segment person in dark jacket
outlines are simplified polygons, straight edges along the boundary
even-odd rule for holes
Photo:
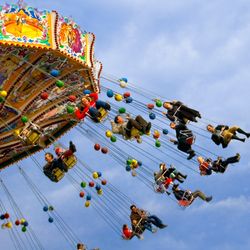
[[[183,190],[178,187],[180,185],[178,184],[174,184],[172,188],[173,193],[175,197],[179,202],[180,206],[181,205],[184,203],[186,203],[185,206],[189,205],[198,197],[204,201],[209,202],[212,200],[212,196],[206,196],[202,191],[198,190],[192,192],[189,190]]]
[[[43,170],[44,174],[50,178],[52,171],[57,168],[61,169],[63,172],[67,172],[68,170],[68,169],[63,160],[64,159],[69,157],[75,153],[76,152],[76,148],[72,141],[70,141],[69,145],[69,149],[63,152],[61,148],[56,148],[56,154],[58,157],[59,158],[54,158],[53,154],[49,153],[46,153],[45,155],[45,159],[47,163],[43,168]]]
[[[239,138],[236,134],[237,132],[243,134],[248,138],[250,137],[250,133],[248,133],[243,130],[239,127],[238,126],[234,126],[230,127],[226,125],[219,125],[215,127],[210,124],[208,125],[207,126],[207,130],[211,133],[212,133],[211,139],[213,140],[216,145],[218,145],[222,144],[222,148],[226,148],[232,139],[237,140],[244,142],[245,142],[245,138]]]
[[[212,174],[212,171],[218,173],[224,173],[226,170],[229,164],[231,164],[236,163],[240,161],[240,155],[238,152],[235,156],[231,157],[228,158],[224,160],[220,157],[217,158],[217,160],[213,161],[210,159],[203,159],[203,158],[199,156],[197,159],[200,164],[200,169],[202,165],[203,167],[209,164],[211,173],[209,174]],[[205,171],[204,174],[204,175],[208,175]]]
[[[154,215],[150,215],[145,211],[136,207],[135,205],[131,205],[130,207],[131,211],[130,218],[133,232],[141,234],[141,233],[146,229],[154,233],[156,231],[153,227],[152,229],[152,224],[161,229],[165,228],[168,225],[163,224],[161,220],[156,216]]]
[[[68,171],[67,168],[61,158],[59,158],[55,159],[53,155],[54,154],[48,153],[45,154],[45,159],[47,163],[43,168],[43,170],[44,174],[50,178],[51,176],[52,171],[57,168],[61,169],[62,171],[66,172]]]
[[[181,123],[177,125],[173,122],[171,122],[170,125],[171,128],[176,130],[176,136],[177,140],[171,139],[169,140],[172,142],[176,145],[178,149],[190,155],[186,158],[189,160],[191,159],[195,156],[195,152],[192,148],[192,144],[194,140],[194,136],[191,130],[188,129],[186,125]]]
[[[174,122],[177,120],[185,124],[189,121],[197,122],[197,117],[200,118],[201,118],[199,111],[192,109],[184,105],[182,102],[178,101],[174,101],[170,102],[164,102],[162,106],[168,110],[167,113],[163,112],[167,117],[170,120]]]

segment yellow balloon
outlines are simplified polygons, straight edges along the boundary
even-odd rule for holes
[[[90,202],[88,201],[85,202],[85,207],[89,207],[90,206]]]
[[[99,195],[102,195],[103,194],[103,190],[101,189],[97,191],[98,196]]]
[[[109,139],[112,135],[112,132],[109,130],[106,131],[106,135]]]
[[[5,229],[6,225],[5,227],[5,224],[2,224],[1,227],[3,229]]]
[[[132,161],[132,165],[135,167],[137,164],[138,163],[136,159],[133,159]]]
[[[5,97],[7,96],[7,92],[3,90],[1,91],[0,92],[0,96]]]
[[[21,225],[22,224],[26,221],[23,217],[21,220],[20,220]]]
[[[94,179],[97,179],[98,177],[98,173],[97,172],[93,172],[92,176],[93,176]]]
[[[10,222],[8,222],[4,225],[8,228],[12,228],[12,223]]]
[[[115,95],[115,100],[118,101],[122,101],[123,97],[122,95],[118,94]]]
[[[14,131],[14,135],[17,136],[21,135],[20,134],[20,129],[19,131],[18,129]]]

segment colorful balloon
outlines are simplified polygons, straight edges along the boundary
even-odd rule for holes
[[[107,96],[110,98],[112,98],[114,95],[113,91],[109,89],[108,91],[107,89]]]
[[[93,172],[92,176],[93,176],[94,179],[97,179],[99,177],[97,172]]]
[[[108,152],[108,148],[104,147],[101,149],[101,151],[103,154],[107,154]]]
[[[64,82],[60,80],[57,80],[56,82],[56,86],[60,88],[62,88],[64,86]]]
[[[49,96],[47,92],[43,92],[42,94],[41,92],[41,99],[45,100],[48,99],[48,95]]]
[[[112,132],[109,130],[107,130],[105,134],[106,136],[106,137],[110,138],[112,136]]]
[[[119,94],[116,94],[115,96],[115,100],[118,101],[122,101],[123,100],[123,96]]]
[[[99,151],[101,147],[100,144],[95,144],[94,147],[95,150],[98,151]]]
[[[60,71],[55,69],[52,69],[50,72],[51,75],[55,77],[58,77],[60,75]]]

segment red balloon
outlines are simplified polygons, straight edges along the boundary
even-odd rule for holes
[[[106,180],[102,180],[101,183],[102,185],[106,185],[107,183],[107,181]]]
[[[84,193],[82,190],[79,194],[80,197],[83,198],[85,194]]]
[[[91,181],[90,183],[89,181],[89,186],[92,187],[94,187],[95,183]]]
[[[104,147],[101,149],[101,152],[104,154],[108,153],[108,148]]]
[[[48,95],[49,96],[47,92],[43,92],[41,95],[41,98],[44,100],[48,99]]]
[[[154,139],[158,139],[160,136],[160,134],[154,134],[153,137]]]
[[[124,98],[130,97],[130,92],[126,92],[123,94]]]
[[[99,144],[95,144],[94,147],[94,149],[98,151],[99,149],[100,151],[101,146]]]
[[[16,226],[20,225],[20,221],[18,220],[16,220],[15,223]]]
[[[7,219],[11,216],[7,213],[4,214],[5,219]]]
[[[149,104],[147,105],[148,109],[153,109],[154,108],[154,104]]]
[[[69,101],[74,102],[76,101],[76,96],[72,95],[71,95],[68,97]]]

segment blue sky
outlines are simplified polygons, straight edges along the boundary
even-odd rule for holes
[[[122,0],[118,1],[110,0],[103,1],[91,0],[30,1],[26,3],[41,9],[56,10],[65,16],[71,16],[83,29],[96,34],[95,55],[103,64],[105,73],[120,77],[127,76],[130,81],[138,86],[160,94],[170,99],[178,99],[200,110],[204,117],[230,125],[238,124],[243,128],[250,130],[249,100],[250,86],[249,58],[250,26],[250,6],[247,0],[232,1],[228,0],[209,1],[181,0],[172,1],[166,0]],[[194,189],[199,188],[215,197],[209,205],[198,201],[185,211],[165,197],[154,194],[137,180],[130,177],[124,170],[115,168],[115,162],[105,156],[93,151],[91,143],[73,130],[61,140],[66,144],[72,137],[79,149],[78,156],[94,168],[103,169],[106,178],[124,192],[129,195],[142,207],[163,219],[170,227],[153,235],[147,232],[143,241],[123,241],[100,219],[93,209],[85,209],[76,192],[66,179],[56,185],[44,178],[31,160],[25,160],[21,164],[64,218],[74,229],[77,234],[90,248],[97,246],[104,250],[129,249],[159,250],[164,249],[223,249],[227,250],[240,249],[250,249],[249,226],[250,209],[249,180],[250,176],[249,143],[233,142],[224,152],[208,141],[201,140],[202,146],[229,157],[239,151],[242,155],[241,163],[230,167],[224,175],[216,175],[203,178],[184,168],[188,176],[185,186]],[[30,219],[32,225],[47,250],[68,249],[66,244],[53,226],[47,223],[47,218],[15,167],[13,166],[0,173],[22,210]],[[1,249],[14,249],[6,232],[0,231]],[[43,165],[43,153],[36,155]]]

